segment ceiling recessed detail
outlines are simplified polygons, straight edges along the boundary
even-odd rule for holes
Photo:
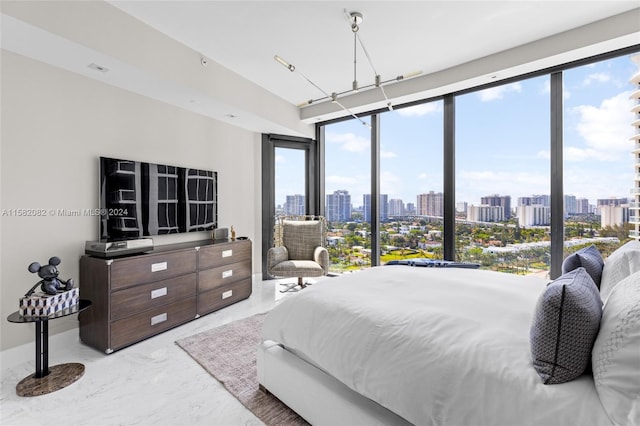
[[[106,67],[93,63],[92,63],[88,65],[89,68],[104,73],[110,71],[110,69]]]

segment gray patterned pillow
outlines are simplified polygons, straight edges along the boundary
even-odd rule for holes
[[[289,260],[313,260],[315,248],[322,245],[322,225],[320,221],[293,221],[285,220],[283,223],[283,244],[287,249],[289,253]]]
[[[602,273],[604,265],[604,261],[599,251],[595,245],[591,245],[582,249],[581,249],[566,257],[562,265],[562,275],[579,267],[584,267],[595,283],[596,287],[600,288]]]
[[[533,365],[544,384],[556,384],[571,381],[583,374],[589,363],[594,342],[597,336],[602,315],[602,302],[598,290],[590,276],[582,266],[563,275],[549,284],[538,300],[530,332],[530,342]]]

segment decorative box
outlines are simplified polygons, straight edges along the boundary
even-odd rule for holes
[[[19,306],[20,315],[27,317],[45,317],[53,315],[58,312],[76,305],[79,301],[79,288],[73,288],[73,289],[53,295],[50,295],[43,292],[37,292],[28,297],[20,297]]]

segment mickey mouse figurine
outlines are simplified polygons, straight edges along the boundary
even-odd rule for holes
[[[31,263],[28,268],[29,272],[33,273],[37,273],[41,280],[32,287],[25,295],[25,297],[29,297],[34,293],[37,286],[41,284],[41,290],[50,295],[54,295],[58,293],[58,291],[66,291],[72,289],[74,285],[73,279],[63,280],[58,278],[59,272],[57,267],[61,262],[60,258],[55,256],[50,258],[47,265],[42,266],[37,262]]]

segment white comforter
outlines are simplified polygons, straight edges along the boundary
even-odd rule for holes
[[[532,366],[529,347],[529,329],[537,300],[548,280],[480,270],[397,266],[382,266],[332,279],[326,279],[283,301],[268,314],[263,329],[263,339],[277,342],[333,376],[350,388],[380,404],[416,425],[611,425],[599,401],[591,375],[585,375],[570,383],[544,386]]]

